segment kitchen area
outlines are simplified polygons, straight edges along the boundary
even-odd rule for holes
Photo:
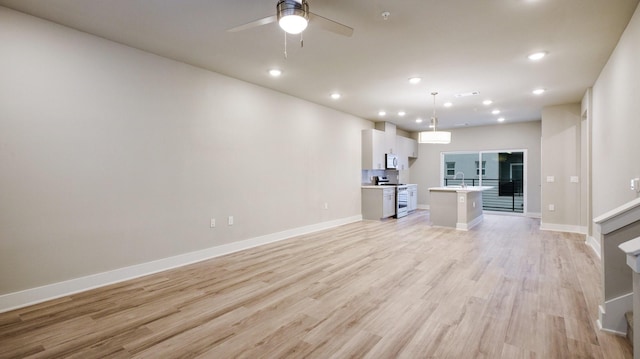
[[[382,219],[392,217],[399,218],[404,217],[417,210],[417,184],[392,183],[387,176],[373,176],[375,182],[371,185],[362,185],[362,207],[363,219]]]
[[[387,122],[378,122],[375,129],[362,130],[362,178],[361,182],[362,216],[364,220],[382,220],[390,218],[402,218],[418,210],[418,185],[410,183],[409,167],[418,156],[418,142],[407,136],[399,135],[395,125]],[[460,184],[444,184],[440,187],[427,188],[430,200],[430,224],[434,226],[447,227],[467,231],[483,221],[483,192],[492,189],[492,186],[467,186],[463,172]],[[437,167],[434,171],[440,171]]]
[[[362,213],[363,219],[372,220],[377,220],[389,218],[401,218],[410,214],[418,209],[417,197],[418,185],[407,183],[409,179],[409,166],[418,157],[418,145],[417,141],[408,137],[397,135],[396,125],[386,122],[378,122],[375,129],[363,130],[362,135]]]

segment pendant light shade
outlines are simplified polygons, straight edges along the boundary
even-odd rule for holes
[[[451,133],[446,131],[424,131],[419,133],[419,138],[418,143],[444,144],[449,144],[451,141]]]
[[[451,132],[445,131],[437,131],[437,124],[438,120],[436,116],[435,97],[438,93],[436,92],[432,92],[431,95],[433,95],[433,116],[431,119],[431,127],[434,129],[431,131],[423,131],[419,133],[418,143],[437,144],[449,144],[451,141]]]
[[[309,16],[308,4],[306,0],[302,0],[299,2],[295,0],[280,0],[277,5],[277,19],[280,27],[286,32],[290,34],[298,34],[305,30],[308,24]]]

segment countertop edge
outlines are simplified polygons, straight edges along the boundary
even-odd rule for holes
[[[408,184],[396,185],[361,185],[361,188],[364,189],[378,189],[391,188],[395,188],[399,186],[417,186],[415,187],[419,186],[416,184],[406,183]]]
[[[479,192],[491,189],[494,187],[490,186],[479,186],[473,187],[469,186],[469,187],[462,188],[448,187],[432,187],[428,189],[429,191],[444,192],[453,192],[462,193],[475,192]]]

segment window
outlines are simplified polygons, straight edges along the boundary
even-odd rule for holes
[[[476,173],[477,176],[486,176],[486,161],[482,161],[481,175],[480,173],[480,169],[479,167],[480,161],[475,161]]]
[[[454,176],[455,174],[455,162],[446,162],[446,175],[449,176]]]
[[[482,192],[482,207],[484,211],[521,213],[525,213],[527,198],[526,173],[526,150],[510,149],[501,150],[466,152],[462,151],[452,152],[441,152],[440,173],[440,186],[459,186],[462,182],[462,174],[466,175],[464,179],[466,185],[491,187]]]

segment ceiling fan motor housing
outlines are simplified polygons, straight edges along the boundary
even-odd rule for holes
[[[293,15],[302,17],[308,21],[309,17],[309,9],[307,1],[303,0],[300,2],[293,0],[280,0],[277,4],[277,19],[279,22],[281,18],[286,16]]]

